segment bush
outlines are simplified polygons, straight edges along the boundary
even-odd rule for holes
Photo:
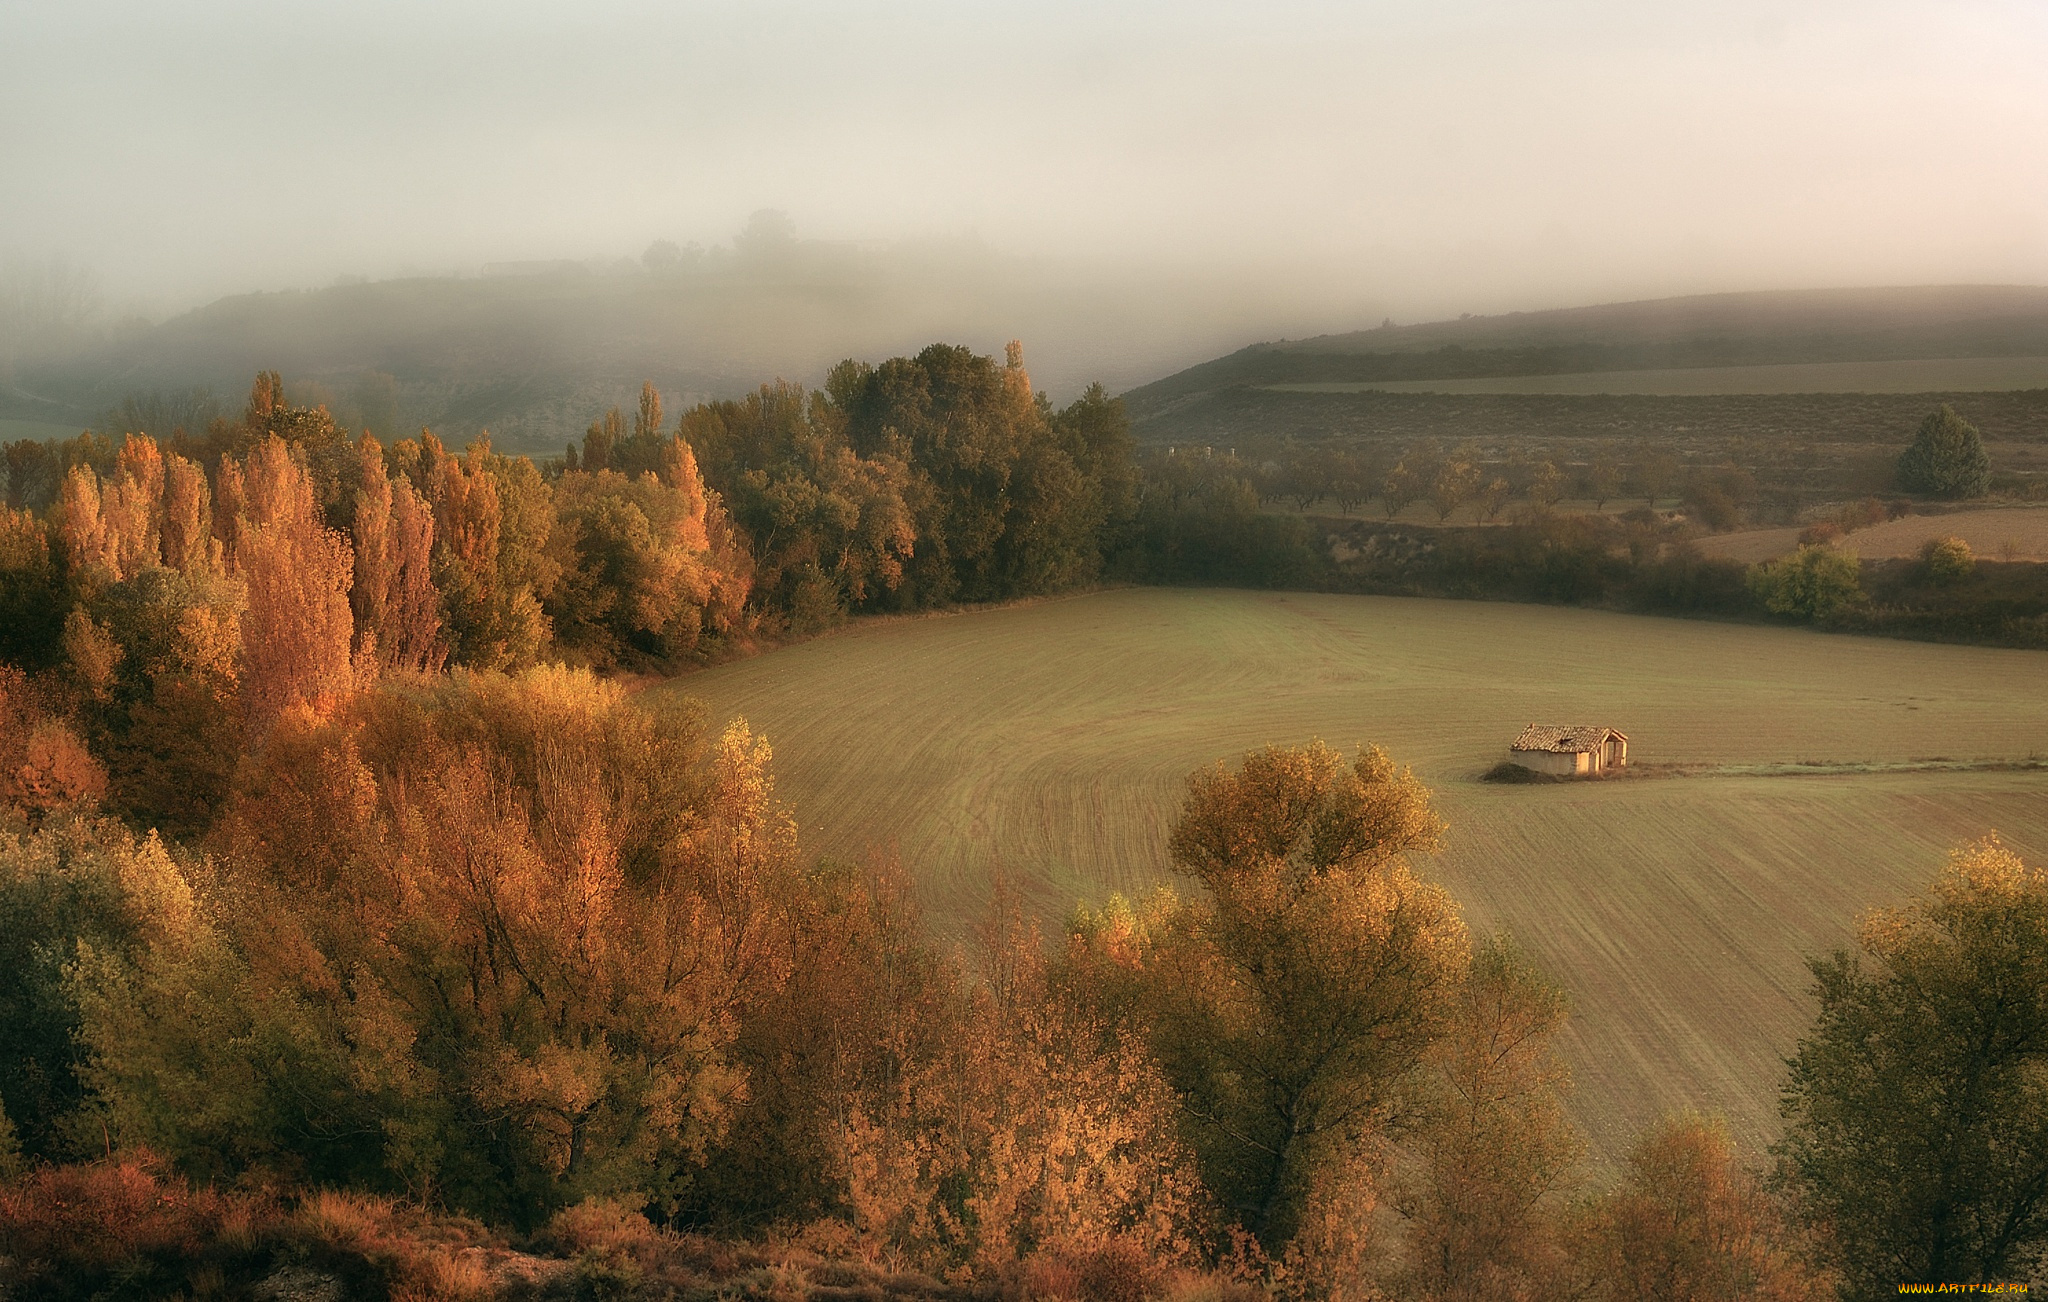
[[[139,1150],[89,1165],[42,1167],[0,1191],[0,1262],[11,1261],[8,1278],[0,1275],[0,1292],[45,1298],[106,1296],[118,1289],[123,1296],[167,1296],[236,1275],[246,1278],[261,1271],[278,1234],[280,1214],[275,1204],[257,1195],[222,1195],[165,1174],[154,1156]]]
[[[1920,557],[1923,571],[1929,582],[1941,585],[1949,584],[1969,576],[1975,570],[1976,560],[1967,542],[1960,538],[1949,536],[1928,540],[1922,547]]]
[[[1988,490],[1992,471],[1978,431],[1944,404],[1923,421],[1911,446],[1900,457],[1896,468],[1900,485],[1908,491],[1944,498],[1981,498]]]
[[[1794,555],[1749,569],[1746,579],[1752,595],[1771,613],[1820,622],[1864,599],[1860,584],[1860,566],[1854,555],[1819,546],[1802,546]]]

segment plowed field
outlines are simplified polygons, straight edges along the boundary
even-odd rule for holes
[[[2030,859],[2048,858],[2048,770],[1990,766],[2048,756],[2048,655],[1513,605],[1344,596],[1152,589],[1114,592],[960,615],[869,623],[659,688],[705,699],[715,720],[742,714],[774,743],[780,794],[794,805],[809,849],[847,858],[893,845],[923,884],[933,918],[954,927],[978,912],[1001,865],[1050,919],[1113,890],[1138,892],[1170,877],[1163,844],[1191,769],[1269,742],[1381,743],[1431,784],[1450,827],[1447,851],[1422,865],[1459,896],[1475,929],[1512,928],[1570,990],[1577,1009],[1568,1044],[1578,1081],[1575,1108],[1601,1158],[1662,1112],[1688,1107],[1721,1114],[1752,1149],[1774,1136],[1782,1061],[1811,1017],[1802,957],[1845,940],[1857,912],[1921,889],[1952,845],[1994,829]],[[1644,770],[1687,774],[1569,785],[1491,786],[1476,780],[1528,721],[1610,723],[1631,735],[1631,758]],[[1826,764],[1821,776],[1758,775],[1756,767]],[[1933,759],[1988,762],[1982,768],[1910,768]]]

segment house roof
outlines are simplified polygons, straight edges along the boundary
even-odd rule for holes
[[[1611,738],[1627,743],[1626,735],[1611,727],[1588,725],[1541,725],[1532,723],[1526,727],[1510,746],[1513,751],[1542,751],[1562,753],[1582,753],[1596,750]]]

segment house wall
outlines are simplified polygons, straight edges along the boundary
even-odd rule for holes
[[[1543,751],[1527,751],[1511,749],[1508,757],[1510,761],[1536,772],[1565,776],[1572,776],[1583,771],[1581,765],[1587,756]]]

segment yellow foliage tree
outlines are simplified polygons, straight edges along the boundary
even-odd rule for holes
[[[1807,1264],[1795,1249],[1800,1241],[1755,1183],[1736,1164],[1725,1129],[1717,1123],[1681,1116],[1652,1129],[1631,1148],[1622,1185],[1588,1206],[1573,1246],[1580,1274],[1573,1295],[1603,1302],[1787,1302],[1826,1296],[1833,1281]]]
[[[1279,1258],[1321,1207],[1358,1204],[1372,1149],[1416,1063],[1443,1033],[1464,975],[1469,949],[1463,924],[1450,897],[1412,872],[1405,856],[1438,846],[1441,829],[1424,788],[1376,747],[1362,750],[1352,763],[1320,742],[1294,749],[1271,747],[1248,754],[1234,771],[1220,764],[1190,777],[1188,801],[1169,841],[1174,862],[1208,889],[1201,899],[1162,898],[1133,923],[1107,925],[1083,918],[1074,978],[1147,1036],[1177,1094],[1209,1188],[1273,1258]]]

